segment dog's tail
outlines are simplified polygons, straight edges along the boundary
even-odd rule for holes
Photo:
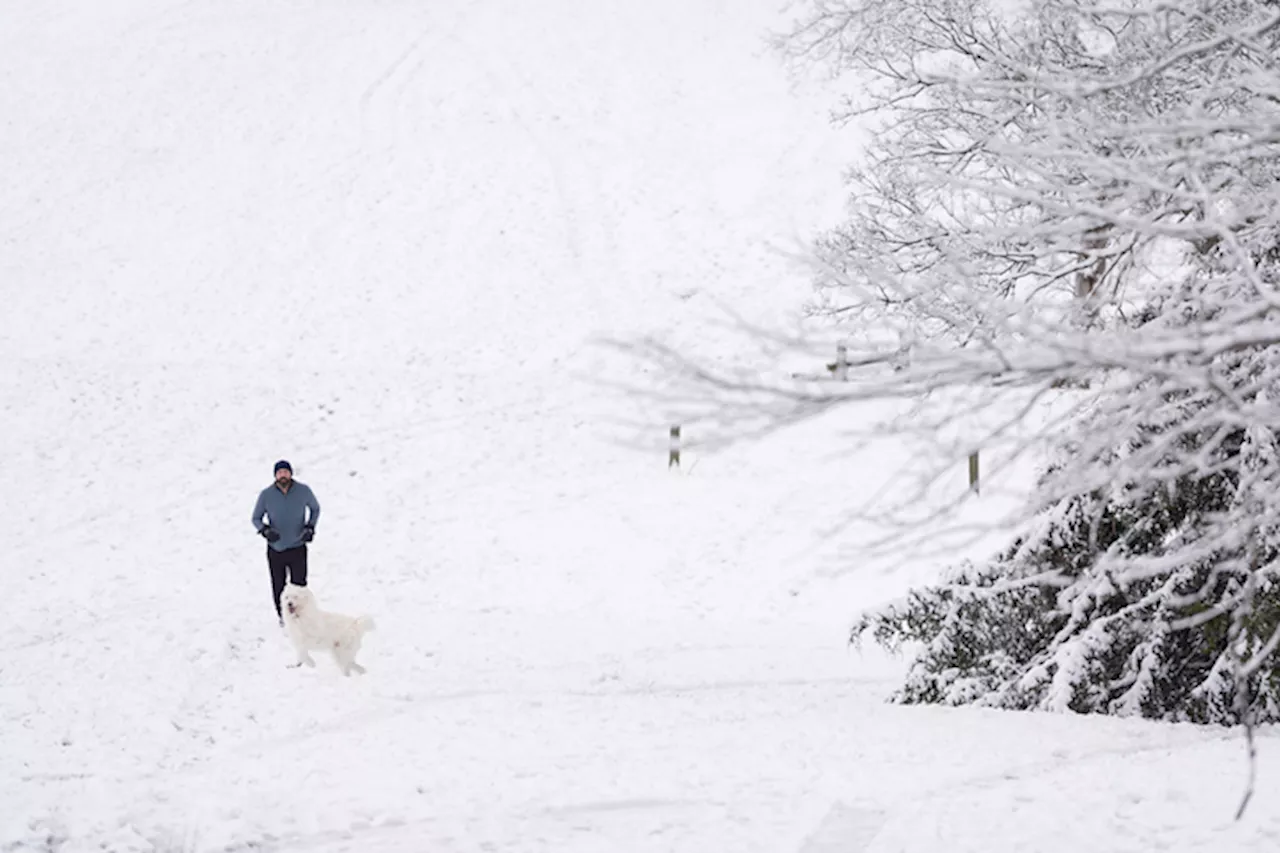
[[[375,629],[375,623],[372,617],[367,615],[362,615],[356,619],[357,625],[362,633],[366,633]]]

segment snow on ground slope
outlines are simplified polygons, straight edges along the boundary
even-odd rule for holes
[[[885,706],[896,664],[845,649],[849,616],[903,582],[858,570],[845,541],[824,539],[849,499],[878,486],[904,451],[844,455],[838,417],[666,471],[661,422],[643,452],[620,445],[612,419],[629,409],[590,382],[625,368],[588,343],[594,335],[661,330],[706,358],[736,357],[702,322],[719,299],[766,319],[804,295],[805,280],[768,249],[833,215],[844,140],[825,129],[820,108],[790,93],[759,39],[775,15],[772,2],[218,2],[0,2],[0,161],[0,457],[4,592],[0,623],[0,850],[703,850],[764,851],[1273,849],[1279,827],[1272,741],[1263,740],[1262,792],[1244,823],[1228,822],[1245,775],[1241,743],[1233,733],[1125,722]],[[375,615],[363,679],[343,679],[330,667],[294,672],[270,609],[262,544],[248,525],[253,498],[283,455],[325,506],[312,557],[312,586],[326,608]]]

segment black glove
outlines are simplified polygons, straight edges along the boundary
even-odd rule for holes
[[[305,543],[311,542],[314,536],[314,527],[309,525],[304,527],[301,536],[301,541]]]
[[[259,531],[260,533],[268,542],[273,543],[280,539],[280,534],[271,527],[268,526]]]

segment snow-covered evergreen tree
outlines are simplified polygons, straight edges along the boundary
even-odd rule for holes
[[[1280,641],[1280,468],[1276,448],[1280,395],[1280,4],[1274,0],[1048,0],[1011,7],[974,0],[806,0],[807,15],[778,43],[797,62],[823,62],[853,86],[839,118],[868,122],[876,137],[850,178],[847,222],[817,241],[812,253],[824,307],[850,334],[851,381],[817,388],[694,365],[656,344],[645,351],[692,382],[717,417],[762,429],[869,398],[915,400],[911,426],[919,435],[956,436],[957,401],[993,426],[986,436],[959,435],[942,457],[960,460],[976,443],[987,451],[1009,441],[1009,422],[1052,408],[1010,452],[1047,449],[1049,459],[1016,543],[988,564],[961,566],[946,579],[858,622],[854,634],[924,644],[900,697],[906,701],[992,704],[1224,722],[1280,714],[1273,652]],[[910,510],[913,494],[903,504],[878,508],[890,519]]]

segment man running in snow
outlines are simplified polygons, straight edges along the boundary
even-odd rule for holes
[[[272,585],[274,603],[278,618],[283,626],[280,600],[287,580],[298,586],[307,586],[307,543],[312,540],[321,508],[312,491],[306,484],[293,480],[291,464],[281,459],[274,467],[275,482],[260,493],[253,511],[252,521],[259,534],[267,540],[267,555]]]

